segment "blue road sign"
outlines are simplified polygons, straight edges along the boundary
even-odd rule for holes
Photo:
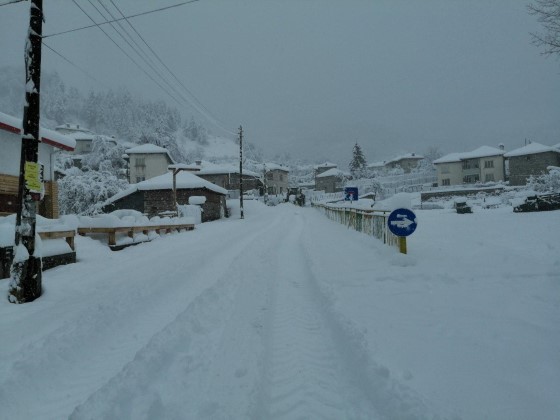
[[[388,226],[391,232],[397,236],[403,237],[411,235],[415,230],[417,226],[416,215],[410,210],[404,208],[400,208],[395,210],[389,215],[388,220]]]
[[[345,201],[357,201],[358,199],[358,188],[354,187],[346,187],[344,191],[345,195]]]

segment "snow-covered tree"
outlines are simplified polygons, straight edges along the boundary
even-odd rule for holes
[[[351,173],[354,178],[361,178],[366,176],[367,164],[365,157],[358,143],[356,142],[353,148],[352,160],[350,161],[349,168]]]
[[[92,149],[91,153],[85,155],[82,160],[82,166],[85,170],[106,171],[118,177],[121,177],[126,167],[126,162],[122,157],[125,151],[123,146],[116,144],[105,136],[95,136],[92,142]]]
[[[560,193],[560,167],[552,167],[549,171],[549,173],[538,176],[534,176],[530,177],[527,184],[529,188],[537,192],[542,193]]]
[[[59,189],[59,208],[61,214],[73,214],[90,215],[99,213],[102,203],[112,196],[128,187],[128,183],[126,181],[119,179],[109,171],[83,171],[74,167],[66,171],[66,176],[58,181]]]
[[[208,144],[208,135],[207,131],[205,127],[200,125],[195,121],[192,116],[187,124],[186,120],[183,126],[183,135],[190,140],[200,144],[204,145]]]

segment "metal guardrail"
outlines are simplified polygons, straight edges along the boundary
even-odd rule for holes
[[[400,238],[392,233],[388,228],[387,220],[391,212],[379,210],[367,210],[344,207],[337,207],[327,204],[312,203],[312,206],[318,209],[331,220],[335,221],[355,230],[376,238],[380,240],[385,244],[399,248],[403,245],[401,242],[407,238]]]

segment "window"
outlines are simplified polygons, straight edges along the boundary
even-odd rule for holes
[[[273,180],[273,174],[272,172],[268,172],[266,176],[268,180]]]
[[[491,182],[495,180],[494,178],[494,174],[490,173],[491,174],[486,174],[485,177],[485,182]]]
[[[487,168],[494,168],[494,161],[492,160],[488,160],[484,162],[484,167]]]
[[[279,176],[279,180],[282,181],[283,181],[283,176],[281,173]]]
[[[135,160],[135,166],[138,167],[145,167],[145,157],[136,157]]]
[[[450,184],[450,179],[448,178],[444,179],[442,179],[442,186],[449,186]]]
[[[463,183],[465,183],[469,184],[478,182],[480,179],[478,174],[474,175],[468,175],[463,177]]]
[[[136,182],[138,183],[144,181],[145,179],[145,177],[141,176],[137,176],[136,178]]]

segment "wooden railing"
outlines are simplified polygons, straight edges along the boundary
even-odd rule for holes
[[[380,240],[385,244],[399,248],[403,245],[399,242],[399,237],[393,234],[388,228],[387,219],[391,211],[357,209],[348,207],[337,207],[327,204],[315,204],[312,205],[319,210],[330,219],[338,222],[348,227],[376,238]],[[400,239],[401,242],[404,240]]]
[[[158,225],[136,226],[105,227],[82,227],[78,228],[78,235],[84,236],[87,234],[108,234],[108,246],[116,246],[116,233],[126,233],[128,237],[133,238],[135,233],[141,232],[146,235],[151,231],[155,231],[157,234],[164,233],[168,233],[174,230],[180,231],[181,230],[194,230],[194,224],[171,224],[167,225]]]

